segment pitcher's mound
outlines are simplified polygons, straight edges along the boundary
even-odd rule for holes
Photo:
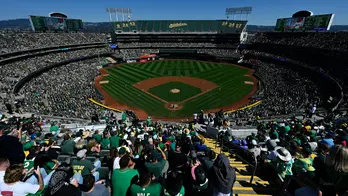
[[[173,93],[179,93],[181,91],[178,89],[171,89],[170,92]]]

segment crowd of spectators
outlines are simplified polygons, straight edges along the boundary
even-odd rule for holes
[[[93,130],[87,129],[82,129],[76,132],[65,129],[56,123],[33,117],[28,119],[2,117],[0,131],[0,193],[24,195],[28,194],[45,195],[96,195],[109,196],[149,194],[154,195],[228,195],[233,193],[233,189],[236,178],[236,168],[230,165],[228,157],[224,154],[215,155],[214,150],[205,145],[205,139],[198,134],[199,126],[186,124],[163,124],[150,120],[127,126],[127,116],[122,115],[122,119],[116,119],[112,112],[108,113],[101,117],[106,120],[106,128]],[[348,141],[348,125],[344,123],[336,123],[327,119],[316,121],[309,119],[299,120],[294,118],[289,120],[262,122],[258,123],[257,134],[252,134],[244,138],[238,138],[233,135],[233,131],[227,126],[219,131],[218,141],[235,152],[242,156],[249,153],[256,157],[259,163],[257,174],[275,185],[288,178],[292,179],[285,190],[295,195],[301,195],[305,192],[316,195],[343,195],[347,192],[346,182],[348,175],[348,150],[346,146]],[[51,123],[50,132],[43,132],[41,128],[46,123]],[[11,146],[6,145],[11,141]]]
[[[76,44],[95,43],[106,42],[106,34],[94,33],[44,33],[22,32],[4,31],[0,31],[0,43],[1,47],[0,50],[0,54],[32,49],[48,47],[52,46],[56,46]]]
[[[348,189],[346,185],[348,174],[348,148],[346,147],[348,140],[347,124],[343,122],[339,123],[326,119],[315,121],[308,119],[300,120],[293,118],[294,119],[269,122],[265,122],[259,123],[257,134],[252,134],[244,138],[237,138],[233,136],[233,132],[228,129],[222,129],[218,137],[230,148],[239,149],[250,152],[245,154],[251,154],[256,157],[260,165],[258,165],[261,176],[272,182],[282,184],[287,177],[286,191],[294,195],[346,195]]]
[[[348,51],[348,38],[347,40],[348,34],[345,32],[335,32],[305,33],[301,32],[297,33],[291,33],[258,33],[251,37],[248,41],[250,43],[263,43],[274,44],[289,45],[303,47],[321,48],[322,49],[342,51]]]
[[[97,106],[89,101],[88,98],[92,98],[98,101],[103,100],[102,96],[94,87],[94,79],[99,73],[98,68],[104,60],[95,58],[97,59],[87,60],[72,63],[58,67],[52,69],[26,83],[21,89],[20,94],[24,96],[24,103],[22,107],[24,111],[35,113],[57,116],[80,118],[88,119],[97,108]]]
[[[84,56],[93,55],[99,53],[103,53],[109,50],[106,48],[94,48],[92,49],[85,49],[73,51],[57,53],[52,53],[47,55],[34,57],[1,65],[0,73],[3,77],[0,78],[0,97],[2,109],[4,109],[4,103],[13,104],[16,98],[23,99],[23,94],[19,94],[13,95],[13,89],[16,83],[23,78],[33,72],[43,68],[53,63],[64,61],[69,59],[76,58]],[[52,77],[54,79],[55,75],[48,76],[45,74],[48,79]],[[56,80],[57,84],[51,84],[55,86],[61,82],[57,81]],[[81,79],[85,75],[80,75]]]
[[[4,194],[23,195],[29,194],[44,195],[64,195],[68,196],[91,195],[113,196],[132,195],[165,195],[169,196],[178,195],[230,195],[236,178],[235,168],[231,167],[227,156],[223,154],[216,156],[215,152],[204,144],[204,140],[198,134],[193,126],[185,125],[165,125],[149,120],[133,126],[125,126],[125,121],[108,116],[107,121],[108,126],[103,130],[80,130],[76,132],[59,128],[59,124],[52,124],[49,133],[42,132],[41,127],[43,123],[42,118],[33,120],[34,118],[27,119],[26,123],[16,128],[0,128],[0,147],[0,192]],[[3,127],[13,121],[3,116]],[[14,144],[11,148],[3,146],[10,141]],[[116,121],[122,123],[115,125],[109,124]],[[24,119],[18,119],[21,123]]]
[[[320,96],[318,88],[314,82],[308,79],[301,76],[296,72],[290,69],[281,66],[263,62],[258,60],[245,60],[245,63],[252,64],[256,70],[255,75],[261,82],[261,88],[253,98],[257,99],[262,100],[262,104],[256,109],[262,113],[261,117],[262,116],[270,116],[288,114],[304,107],[309,104],[320,104]]]

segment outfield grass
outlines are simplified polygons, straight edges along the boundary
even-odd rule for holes
[[[204,62],[184,60],[165,60],[138,64],[127,64],[107,69],[109,75],[102,79],[110,82],[102,85],[103,87],[114,99],[123,104],[143,109],[151,116],[174,117],[190,117],[195,112],[227,106],[239,100],[248,94],[252,89],[252,85],[246,85],[243,81],[252,81],[250,77],[244,75],[248,73],[248,69],[230,65],[208,62]],[[187,76],[205,79],[220,86],[196,98],[184,103],[182,110],[172,111],[166,109],[164,103],[134,87],[133,84],[148,79],[163,76]],[[165,97],[170,98],[169,94]],[[163,91],[168,93],[168,90]],[[180,99],[172,97],[174,99]]]
[[[149,92],[156,96],[161,98],[169,102],[180,102],[185,100],[193,96],[202,92],[200,88],[195,87],[181,82],[171,82],[164,84],[150,88]],[[181,91],[178,93],[173,93],[172,94],[171,89],[177,89]]]

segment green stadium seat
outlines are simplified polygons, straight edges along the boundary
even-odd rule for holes
[[[104,180],[108,180],[109,178],[109,168],[107,167],[101,167],[96,170],[99,172],[99,179]]]
[[[69,155],[59,155],[57,158],[57,160],[61,163],[65,162],[69,164],[71,163],[71,156]]]

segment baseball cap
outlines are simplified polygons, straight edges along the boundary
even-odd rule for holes
[[[83,158],[86,154],[87,150],[85,149],[83,149],[79,151],[78,152],[76,156],[79,158]]]
[[[126,148],[122,147],[119,149],[119,154],[125,154],[126,152]]]
[[[323,139],[320,143],[328,146],[331,147],[334,145],[334,142],[332,138],[325,138],[327,139]]]

